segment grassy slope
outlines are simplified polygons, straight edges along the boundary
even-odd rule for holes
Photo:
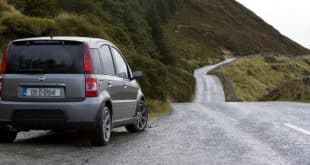
[[[292,101],[290,100],[306,102],[310,103],[310,71],[309,73],[310,67],[310,56],[306,56],[301,58],[297,58],[295,61],[303,67],[308,68],[308,71],[303,79],[298,79],[288,80],[283,82],[269,93],[264,99],[265,100],[273,100]]]
[[[145,76],[140,82],[146,95],[150,101],[151,109],[168,109],[165,105],[167,100],[179,102],[189,101],[193,97],[195,80],[192,75],[193,69],[205,65],[218,62],[223,59],[222,49],[237,54],[246,54],[258,52],[270,52],[290,54],[302,54],[307,50],[283,36],[252,13],[234,1],[222,0],[150,0],[146,1],[136,0],[78,0],[36,0],[36,3],[44,2],[40,5],[28,6],[30,0],[0,0],[0,51],[2,51],[7,43],[12,40],[18,38],[49,35],[51,31],[55,35],[73,35],[98,37],[110,40],[120,46],[134,70],[143,70]],[[154,28],[150,23],[149,18],[156,18],[156,15],[149,15],[148,6],[155,6],[156,13],[162,16],[160,26],[163,30],[163,43],[156,42],[157,35],[153,35]],[[168,55],[176,62],[168,64],[161,60],[166,58],[164,52],[159,50],[163,45],[169,49]],[[163,10],[163,6],[169,5],[178,4],[173,13],[169,7]],[[155,107],[155,102],[162,102],[164,106]]]
[[[237,98],[243,101],[271,100],[284,100],[303,101],[310,100],[309,95],[308,97],[310,87],[303,83],[294,83],[296,79],[303,77],[310,74],[310,65],[306,59],[302,60],[296,60],[283,56],[273,57],[269,56],[263,57],[258,55],[241,58],[231,64],[218,69],[216,73],[220,78],[223,82],[225,77],[231,79],[233,84],[234,91]],[[231,93],[226,93],[227,100],[232,100]],[[294,85],[298,85],[294,89],[290,89],[290,92],[281,92],[286,91]],[[270,92],[275,90],[276,88],[278,92],[273,94],[270,97]]]
[[[282,35],[275,29],[271,26],[267,24],[261,19],[253,13],[245,8],[234,0],[190,0],[192,1],[187,1],[182,10],[178,12],[177,16],[169,22],[166,28],[170,37],[175,42],[182,46],[179,47],[181,54],[184,54],[185,60],[189,60],[189,63],[197,63],[209,61],[217,57],[215,53],[224,48],[229,50],[238,55],[245,55],[265,52],[268,53],[279,53],[289,55],[303,54],[310,51]],[[196,53],[191,50],[196,48]],[[202,58],[195,58],[198,56]],[[202,55],[196,55],[200,53]]]

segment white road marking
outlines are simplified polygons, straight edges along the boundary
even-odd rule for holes
[[[288,123],[287,123],[283,125],[285,125],[285,126],[293,129],[298,131],[307,135],[310,135],[310,132],[306,130],[293,125]]]

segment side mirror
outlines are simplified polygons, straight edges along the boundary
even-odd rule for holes
[[[143,74],[142,75],[142,71],[134,71],[133,73],[133,77],[131,78],[136,79],[137,79],[141,78]]]

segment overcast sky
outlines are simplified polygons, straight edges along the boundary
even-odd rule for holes
[[[236,0],[238,1],[261,17],[267,22],[273,26],[277,29],[283,34],[294,40],[299,43],[308,48],[310,48],[310,0]]]

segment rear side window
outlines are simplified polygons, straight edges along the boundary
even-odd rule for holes
[[[67,41],[24,41],[22,42],[17,42],[13,43],[10,47],[8,59],[7,64],[7,73],[11,74],[20,73],[39,73],[62,74],[83,74],[83,43],[79,42]]]
[[[103,45],[102,47],[101,45],[100,51],[100,55],[102,63],[103,70],[104,74],[109,75],[115,75],[115,72],[114,65],[111,53],[109,46],[105,45]]]
[[[93,70],[94,74],[102,74],[102,68],[99,56],[99,52],[98,49],[90,49],[90,51],[92,59],[93,67],[94,65]]]

